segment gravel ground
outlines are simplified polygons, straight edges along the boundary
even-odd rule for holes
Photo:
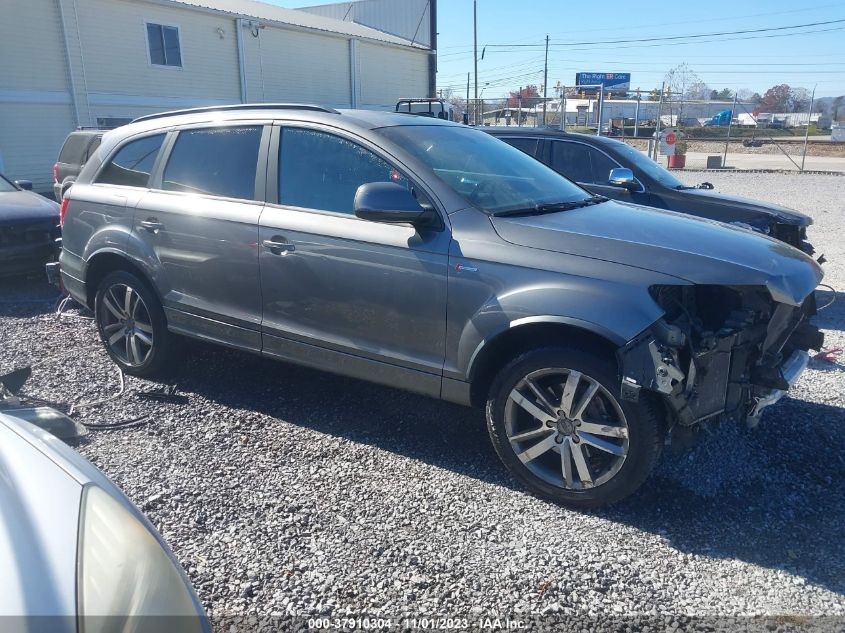
[[[778,616],[769,629],[808,622],[807,615],[845,617],[845,432],[845,364],[814,361],[786,400],[769,409],[755,431],[724,429],[683,457],[667,455],[656,473],[636,496],[610,509],[584,514],[536,499],[514,485],[490,448],[481,413],[405,393],[215,348],[191,344],[175,380],[191,402],[186,405],[150,404],[132,394],[159,385],[128,378],[126,395],[104,406],[79,409],[78,420],[115,422],[150,414],[149,423],[114,431],[91,432],[76,448],[105,472],[148,514],[180,559],[219,630],[230,630],[222,619],[237,616],[394,616],[511,617],[537,623],[536,617],[577,616],[578,628],[633,616],[650,616],[658,628],[687,627],[690,618]],[[63,404],[98,399],[115,392],[118,379],[87,319],[52,316],[54,294],[38,281],[0,284],[0,372],[37,362],[27,393]],[[710,179],[718,190],[768,199],[809,213],[817,221],[810,238],[828,258],[826,282],[845,292],[845,215],[842,178],[815,175],[680,174],[690,181]],[[818,316],[831,346],[845,347],[845,300]]]

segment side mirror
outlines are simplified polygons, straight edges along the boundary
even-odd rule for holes
[[[621,187],[631,191],[639,190],[640,186],[634,177],[632,170],[625,168],[613,168],[609,174],[609,182],[611,185]]]
[[[17,180],[13,182],[21,189],[31,191],[33,187],[32,181],[28,180]]]
[[[354,211],[356,216],[369,221],[392,224],[408,224],[416,226],[431,226],[436,217],[432,212],[423,208],[409,190],[404,186],[391,182],[375,182],[364,184],[358,187],[354,200]]]

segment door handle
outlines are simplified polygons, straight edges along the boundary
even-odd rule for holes
[[[163,224],[159,222],[154,218],[151,218],[147,220],[140,221],[139,224],[142,228],[152,233],[156,233],[163,228]]]
[[[281,239],[277,236],[270,240],[264,240],[262,243],[263,247],[275,254],[280,254],[286,252],[290,252],[295,251],[295,244],[285,241],[277,241]]]

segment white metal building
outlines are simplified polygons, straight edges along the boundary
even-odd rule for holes
[[[309,102],[338,107],[392,109],[400,97],[430,96],[434,83],[432,16],[427,0],[393,0],[392,14],[375,15],[376,27],[306,11],[287,9],[251,0],[0,0],[0,168],[12,179],[31,179],[37,191],[50,191],[52,167],[65,136],[77,126],[116,126],[143,114],[186,107],[244,102]],[[411,24],[415,19],[425,24],[416,40],[389,33],[393,26]]]

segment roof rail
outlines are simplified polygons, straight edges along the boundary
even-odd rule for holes
[[[336,109],[313,104],[279,103],[261,103],[259,104],[235,104],[192,108],[165,112],[142,116],[134,119],[133,123],[143,121],[172,116],[198,113],[237,110],[282,110],[286,109],[293,110],[315,111],[336,114],[341,114]]]

